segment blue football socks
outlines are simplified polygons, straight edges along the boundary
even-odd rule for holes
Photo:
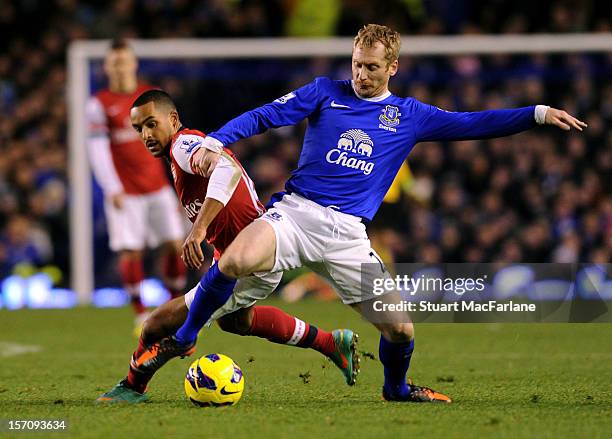
[[[387,341],[381,334],[379,348],[379,356],[380,360],[384,366],[384,388],[386,393],[394,398],[401,399],[406,397],[410,394],[410,389],[406,382],[406,377],[414,347],[414,339],[407,343],[392,343]]]
[[[219,271],[217,264],[214,264],[201,279],[198,285],[194,299],[190,306],[187,318],[183,325],[178,330],[175,337],[181,345],[187,345],[193,343],[196,339],[199,332],[216,310],[225,304],[230,297],[236,284],[237,280],[229,277]]]

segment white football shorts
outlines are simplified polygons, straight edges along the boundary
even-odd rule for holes
[[[174,191],[169,185],[158,191],[146,194],[138,195],[125,194],[122,209],[117,209],[109,199],[105,199],[105,210],[108,227],[110,249],[114,251],[127,250],[142,250],[148,247],[154,248],[165,242],[185,239],[185,227],[182,219],[178,200]]]
[[[278,272],[304,266],[308,267],[330,281],[345,304],[359,303],[375,297],[370,286],[374,278],[386,278],[390,276],[378,254],[372,248],[361,218],[340,212],[332,207],[324,207],[297,194],[287,194],[258,220],[268,222],[274,229],[276,237],[276,254],[273,272]]]
[[[345,304],[359,303],[376,297],[371,288],[373,278],[390,278],[389,274],[377,253],[372,249],[366,233],[366,229],[360,218],[339,212],[331,207],[325,207],[295,194],[287,194],[262,216],[255,221],[267,221],[274,229],[276,237],[276,253],[275,262],[272,272],[264,273],[257,273],[239,280],[232,295],[226,304],[215,312],[207,324],[225,315],[254,304],[258,301],[267,298],[276,288],[281,280],[283,271],[304,266],[308,267],[318,274],[330,281]],[[190,307],[196,292],[197,285],[184,296],[186,305]]]

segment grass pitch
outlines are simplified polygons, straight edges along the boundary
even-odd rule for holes
[[[150,388],[151,403],[134,406],[96,406],[93,402],[96,397],[116,384],[127,372],[128,360],[137,340],[131,335],[132,317],[129,309],[85,309],[0,311],[0,419],[67,419],[68,431],[53,436],[157,438],[203,437],[226,438],[316,437],[325,438],[390,437],[470,437],[474,436],[517,437],[609,437],[612,433],[612,324],[417,324],[416,348],[409,375],[417,382],[447,393],[455,400],[451,405],[387,403],[381,401],[382,367],[378,361],[362,355],[362,371],[354,388],[347,387],[337,369],[314,351],[272,344],[264,340],[227,334],[215,327],[201,335],[196,356],[218,351],[232,357],[244,371],[246,386],[242,401],[235,407],[197,408],[187,401],[183,393],[183,378],[191,359],[173,360],[153,379]],[[303,302],[293,305],[270,299],[266,304],[274,304],[322,328],[350,327],[360,333],[360,350],[378,357],[378,334],[356,314],[339,303]],[[4,432],[0,437],[25,437],[29,434]],[[32,346],[33,352],[14,352],[22,345]],[[37,438],[50,433],[35,433]]]

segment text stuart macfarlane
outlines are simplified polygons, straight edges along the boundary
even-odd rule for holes
[[[373,301],[373,310],[377,312],[384,311],[413,312],[417,311],[436,312],[488,312],[492,311],[499,312],[533,312],[537,309],[535,304],[516,303],[512,302],[499,303],[493,300],[485,302],[470,301],[447,303],[434,303],[426,301],[413,302],[403,301],[393,304],[384,303],[381,301]]]

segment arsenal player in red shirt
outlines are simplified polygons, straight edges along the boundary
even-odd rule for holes
[[[193,226],[182,247],[182,257],[186,265],[192,268],[199,268],[204,260],[200,245],[205,239],[215,247],[215,260],[228,247],[239,232],[263,213],[264,209],[259,201],[252,182],[231,150],[224,149],[216,167],[209,178],[199,174],[192,169],[192,162],[202,150],[204,135],[201,131],[187,129],[182,126],[175,106],[169,95],[160,90],[149,90],[140,95],[133,104],[130,121],[153,157],[166,157],[170,162],[176,190],[183,206]],[[228,301],[213,306],[220,307],[212,316],[211,321],[217,320],[222,329],[235,334],[261,337],[277,343],[315,349],[330,358],[340,369],[348,385],[353,385],[359,370],[355,336],[351,330],[341,329],[328,332],[317,328],[272,306],[253,306],[256,301],[267,297],[281,281],[282,272],[272,273],[259,273],[240,280]],[[167,341],[185,321],[189,307],[198,291],[197,285],[183,297],[173,299],[155,310],[145,322],[138,347],[132,356],[128,376],[112,389],[99,397],[97,402],[123,402],[138,403],[148,399],[146,388],[154,373],[174,356],[190,356],[196,348],[192,346],[177,353]]]
[[[105,58],[104,69],[109,81],[108,88],[98,92],[87,103],[87,112],[89,127],[88,146],[91,164],[95,176],[104,193],[104,204],[111,250],[119,253],[119,271],[124,287],[130,296],[136,316],[136,331],[138,336],[146,315],[140,296],[140,285],[144,278],[143,251],[148,247],[162,246],[163,281],[173,297],[180,295],[185,285],[185,268],[180,259],[181,246],[185,231],[176,196],[169,183],[163,163],[148,154],[131,124],[129,116],[132,103],[138,96],[152,87],[138,82],[136,57],[125,41],[119,40],[113,42]]]

